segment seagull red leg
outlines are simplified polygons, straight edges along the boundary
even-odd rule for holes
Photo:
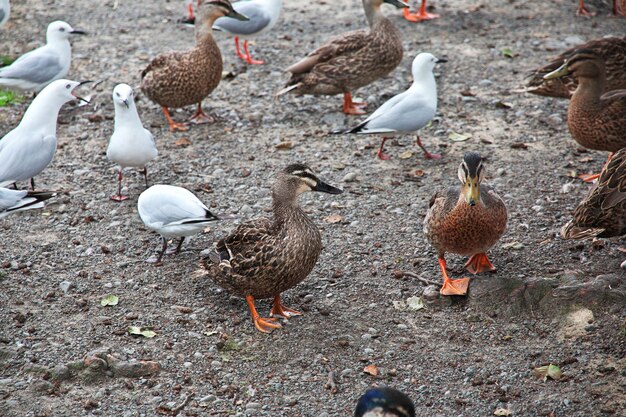
[[[237,56],[241,59],[246,60],[246,56],[241,52],[239,45],[239,39],[236,35],[234,39],[235,40],[236,52]]]
[[[435,19],[441,17],[437,14],[431,14],[426,11],[426,0],[422,0],[422,2],[419,11],[415,14],[411,14],[408,7],[403,9],[403,15],[406,20],[413,22],[419,22],[425,20],[430,20]]]
[[[244,42],[244,49],[246,56],[245,58],[248,64],[257,65],[265,64],[264,63],[264,61],[260,60],[253,60],[248,50],[248,42],[246,39]]]
[[[117,202],[121,202],[129,198],[126,196],[122,195],[121,190],[122,186],[121,185],[123,177],[122,170],[121,166],[118,172],[118,193],[115,195],[111,195],[110,199]]]
[[[433,154],[427,151],[425,147],[423,145],[419,136],[417,136],[417,142],[418,146],[422,149],[424,153],[424,157],[427,159],[440,159],[443,157],[439,154]]]
[[[382,160],[389,160],[390,158],[390,156],[389,155],[384,153],[384,146],[385,142],[390,138],[387,137],[383,137],[377,153],[378,158]]]
[[[584,0],[579,0],[579,6],[576,13],[577,16],[585,16],[589,17],[590,16],[594,16],[595,14],[588,11],[585,6]]]

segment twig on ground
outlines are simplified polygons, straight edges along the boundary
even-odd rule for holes
[[[409,277],[415,278],[416,279],[425,284],[439,286],[441,283],[424,278],[412,272],[406,271],[402,271],[403,274]]]

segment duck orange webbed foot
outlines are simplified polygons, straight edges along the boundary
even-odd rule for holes
[[[577,176],[579,178],[585,182],[590,183],[596,180],[600,177],[600,174],[581,174]]]
[[[351,93],[344,93],[343,113],[347,114],[356,115],[362,115],[366,113],[361,109],[366,107],[368,103],[364,102],[354,102],[352,99]]]
[[[187,120],[191,123],[198,125],[198,124],[202,124],[213,123],[215,120],[211,117],[206,114],[202,109],[200,104],[199,103],[196,111],[193,116],[192,116]]]
[[[280,301],[280,297],[278,294],[274,299],[271,311],[270,310],[270,315],[275,316],[280,316],[286,319],[288,319],[294,316],[298,316],[302,315],[302,313],[284,306]]]
[[[485,253],[480,253],[474,255],[469,259],[465,265],[466,270],[474,275],[483,272],[488,271],[493,272],[497,270],[490,261]]]
[[[170,132],[181,131],[185,131],[189,130],[189,128],[186,124],[182,123],[175,122],[172,118],[170,114],[169,109],[166,107],[162,107],[162,110],[168,122]]]
[[[251,295],[247,295],[246,298],[255,327],[260,331],[264,333],[269,333],[278,328],[282,327],[280,323],[278,323],[278,319],[274,318],[262,318],[258,313],[255,307],[254,302],[254,297]]]
[[[465,295],[467,292],[469,284],[469,278],[454,279],[450,279],[447,273],[446,262],[442,255],[437,259],[443,275],[443,285],[440,290],[440,294],[445,295]]]
[[[408,8],[403,8],[403,15],[406,20],[413,22],[418,22],[426,20],[430,20],[435,19],[441,17],[437,14],[434,14],[426,12],[426,2],[427,1],[423,0],[420,8],[417,14],[411,14]]]

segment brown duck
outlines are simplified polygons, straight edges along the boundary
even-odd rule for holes
[[[339,195],[343,191],[320,180],[307,165],[300,164],[292,164],[279,173],[273,187],[273,219],[261,218],[242,223],[227,236],[218,241],[214,250],[202,263],[208,275],[219,285],[231,292],[246,299],[256,328],[263,333],[281,327],[275,318],[260,318],[253,301],[260,298],[274,298],[271,315],[287,318],[301,313],[283,306],[280,300],[280,294],[296,285],[306,278],[315,265],[322,248],[321,235],[317,227],[298,205],[297,197],[304,192],[316,191]]]
[[[242,20],[248,20],[248,18],[234,11],[228,0],[208,0],[203,2],[199,2],[198,17],[195,22],[196,44],[193,49],[182,52],[173,51],[156,56],[142,73],[141,89],[150,99],[160,105],[168,121],[171,131],[178,130],[184,131],[188,129],[186,124],[174,122],[171,117],[168,108],[180,108],[188,105],[197,104],[197,111],[189,120],[195,123],[205,123],[211,120],[202,110],[201,103],[217,86],[221,80],[223,65],[221,53],[212,35],[212,26],[215,20],[223,16],[227,16]]]
[[[490,186],[482,183],[485,173],[481,157],[477,152],[467,152],[458,170],[458,176],[463,186],[451,187],[444,191],[439,191],[431,198],[428,212],[424,221],[424,233],[438,253],[438,258],[444,281],[440,292],[444,295],[465,295],[470,278],[449,279],[446,268],[445,253],[450,252],[470,257],[465,266],[470,273],[475,274],[485,271],[495,271],[495,268],[488,259],[486,253],[499,239],[506,229],[507,217],[507,210],[502,200]]]
[[[578,239],[598,237],[603,238],[613,237],[626,235],[626,149],[622,149],[613,155],[610,161],[606,164],[601,173],[598,182],[583,201],[578,205],[573,214],[573,218],[561,229],[561,236],[565,239]]]
[[[577,80],[579,84],[570,101],[568,112],[568,127],[573,138],[581,145],[589,149],[607,151],[613,153],[626,146],[626,90],[615,90],[603,94],[605,83],[605,65],[603,59],[591,50],[578,50],[558,69],[544,76],[547,80],[570,74]],[[596,179],[598,175],[583,176],[586,181]]]
[[[570,98],[578,86],[577,80],[570,74],[554,79],[545,79],[544,76],[554,71],[559,67],[578,50],[584,49],[592,51],[604,60],[606,77],[605,81],[604,92],[622,89],[626,89],[626,37],[608,37],[590,41],[584,44],[571,48],[554,58],[546,65],[532,72],[529,76],[527,92],[539,95],[560,98]]]
[[[343,112],[347,114],[365,114],[361,108],[367,103],[353,103],[351,92],[372,82],[388,74],[400,64],[403,54],[401,34],[389,20],[381,13],[380,8],[383,3],[388,3],[397,7],[409,7],[402,0],[363,0],[363,5],[370,29],[353,31],[335,37],[300,61],[284,70],[292,74],[285,88],[276,95],[281,95],[288,92],[296,94],[331,95],[344,94]]]

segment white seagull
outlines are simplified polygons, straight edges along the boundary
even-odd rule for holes
[[[435,115],[437,108],[437,88],[433,70],[436,64],[442,62],[447,62],[446,59],[437,58],[429,53],[419,53],[412,62],[412,69],[413,83],[408,90],[391,98],[381,106],[371,115],[357,126],[341,133],[378,134],[382,134],[383,138],[377,154],[379,158],[385,160],[390,158],[383,151],[385,142],[389,137],[402,134],[416,132],[427,124]],[[426,158],[441,158],[441,155],[429,153],[422,144],[418,134],[416,143],[424,152]]]
[[[8,67],[0,68],[0,86],[27,91],[33,91],[38,92],[51,82],[65,77],[69,71],[71,60],[71,46],[68,37],[73,34],[84,34],[85,32],[73,29],[68,23],[61,21],[56,21],[49,24],[46,36],[47,44],[21,56]]]
[[[9,0],[0,0],[0,28],[2,28],[6,23],[9,19],[10,15],[10,4]]]
[[[262,64],[265,62],[258,60],[253,60],[248,50],[248,39],[255,37],[271,30],[277,22],[282,8],[282,0],[252,0],[248,1],[240,1],[232,4],[234,10],[250,19],[246,21],[242,21],[232,18],[226,17],[222,17],[216,20],[212,29],[223,31],[235,36],[236,53],[240,58],[245,60],[250,64]],[[245,54],[240,51],[239,42],[240,36],[244,41],[243,47]]]
[[[63,104],[74,99],[85,100],[73,94],[73,90],[80,85],[87,82],[79,82],[62,79],[54,81],[41,91],[34,99],[26,111],[18,126],[5,135],[0,141],[0,187],[5,187],[10,184],[30,179],[32,188],[34,189],[34,177],[43,171],[50,163],[54,156],[57,144],[56,131],[58,113]]]
[[[40,191],[39,192],[23,190],[12,190],[4,188],[0,188],[0,219],[7,216],[12,213],[32,209],[45,207],[43,201],[44,201],[56,195],[56,193]]]
[[[126,84],[118,84],[114,89],[112,94],[115,110],[114,131],[110,139],[107,151],[107,159],[119,165],[118,184],[118,194],[111,196],[112,200],[120,202],[129,198],[121,194],[121,184],[123,176],[122,172],[124,167],[134,167],[143,169],[146,186],[148,186],[146,163],[155,159],[158,154],[153,135],[143,127],[134,102],[134,94],[132,88]]]
[[[160,264],[167,247],[167,239],[180,237],[180,241],[173,253],[179,253],[185,237],[199,233],[205,228],[207,223],[218,220],[217,216],[211,213],[207,207],[192,193],[185,188],[167,185],[154,185],[143,192],[139,197],[137,206],[140,217],[147,228],[157,232],[161,235],[163,245],[162,249],[156,258],[151,257],[146,261]]]

